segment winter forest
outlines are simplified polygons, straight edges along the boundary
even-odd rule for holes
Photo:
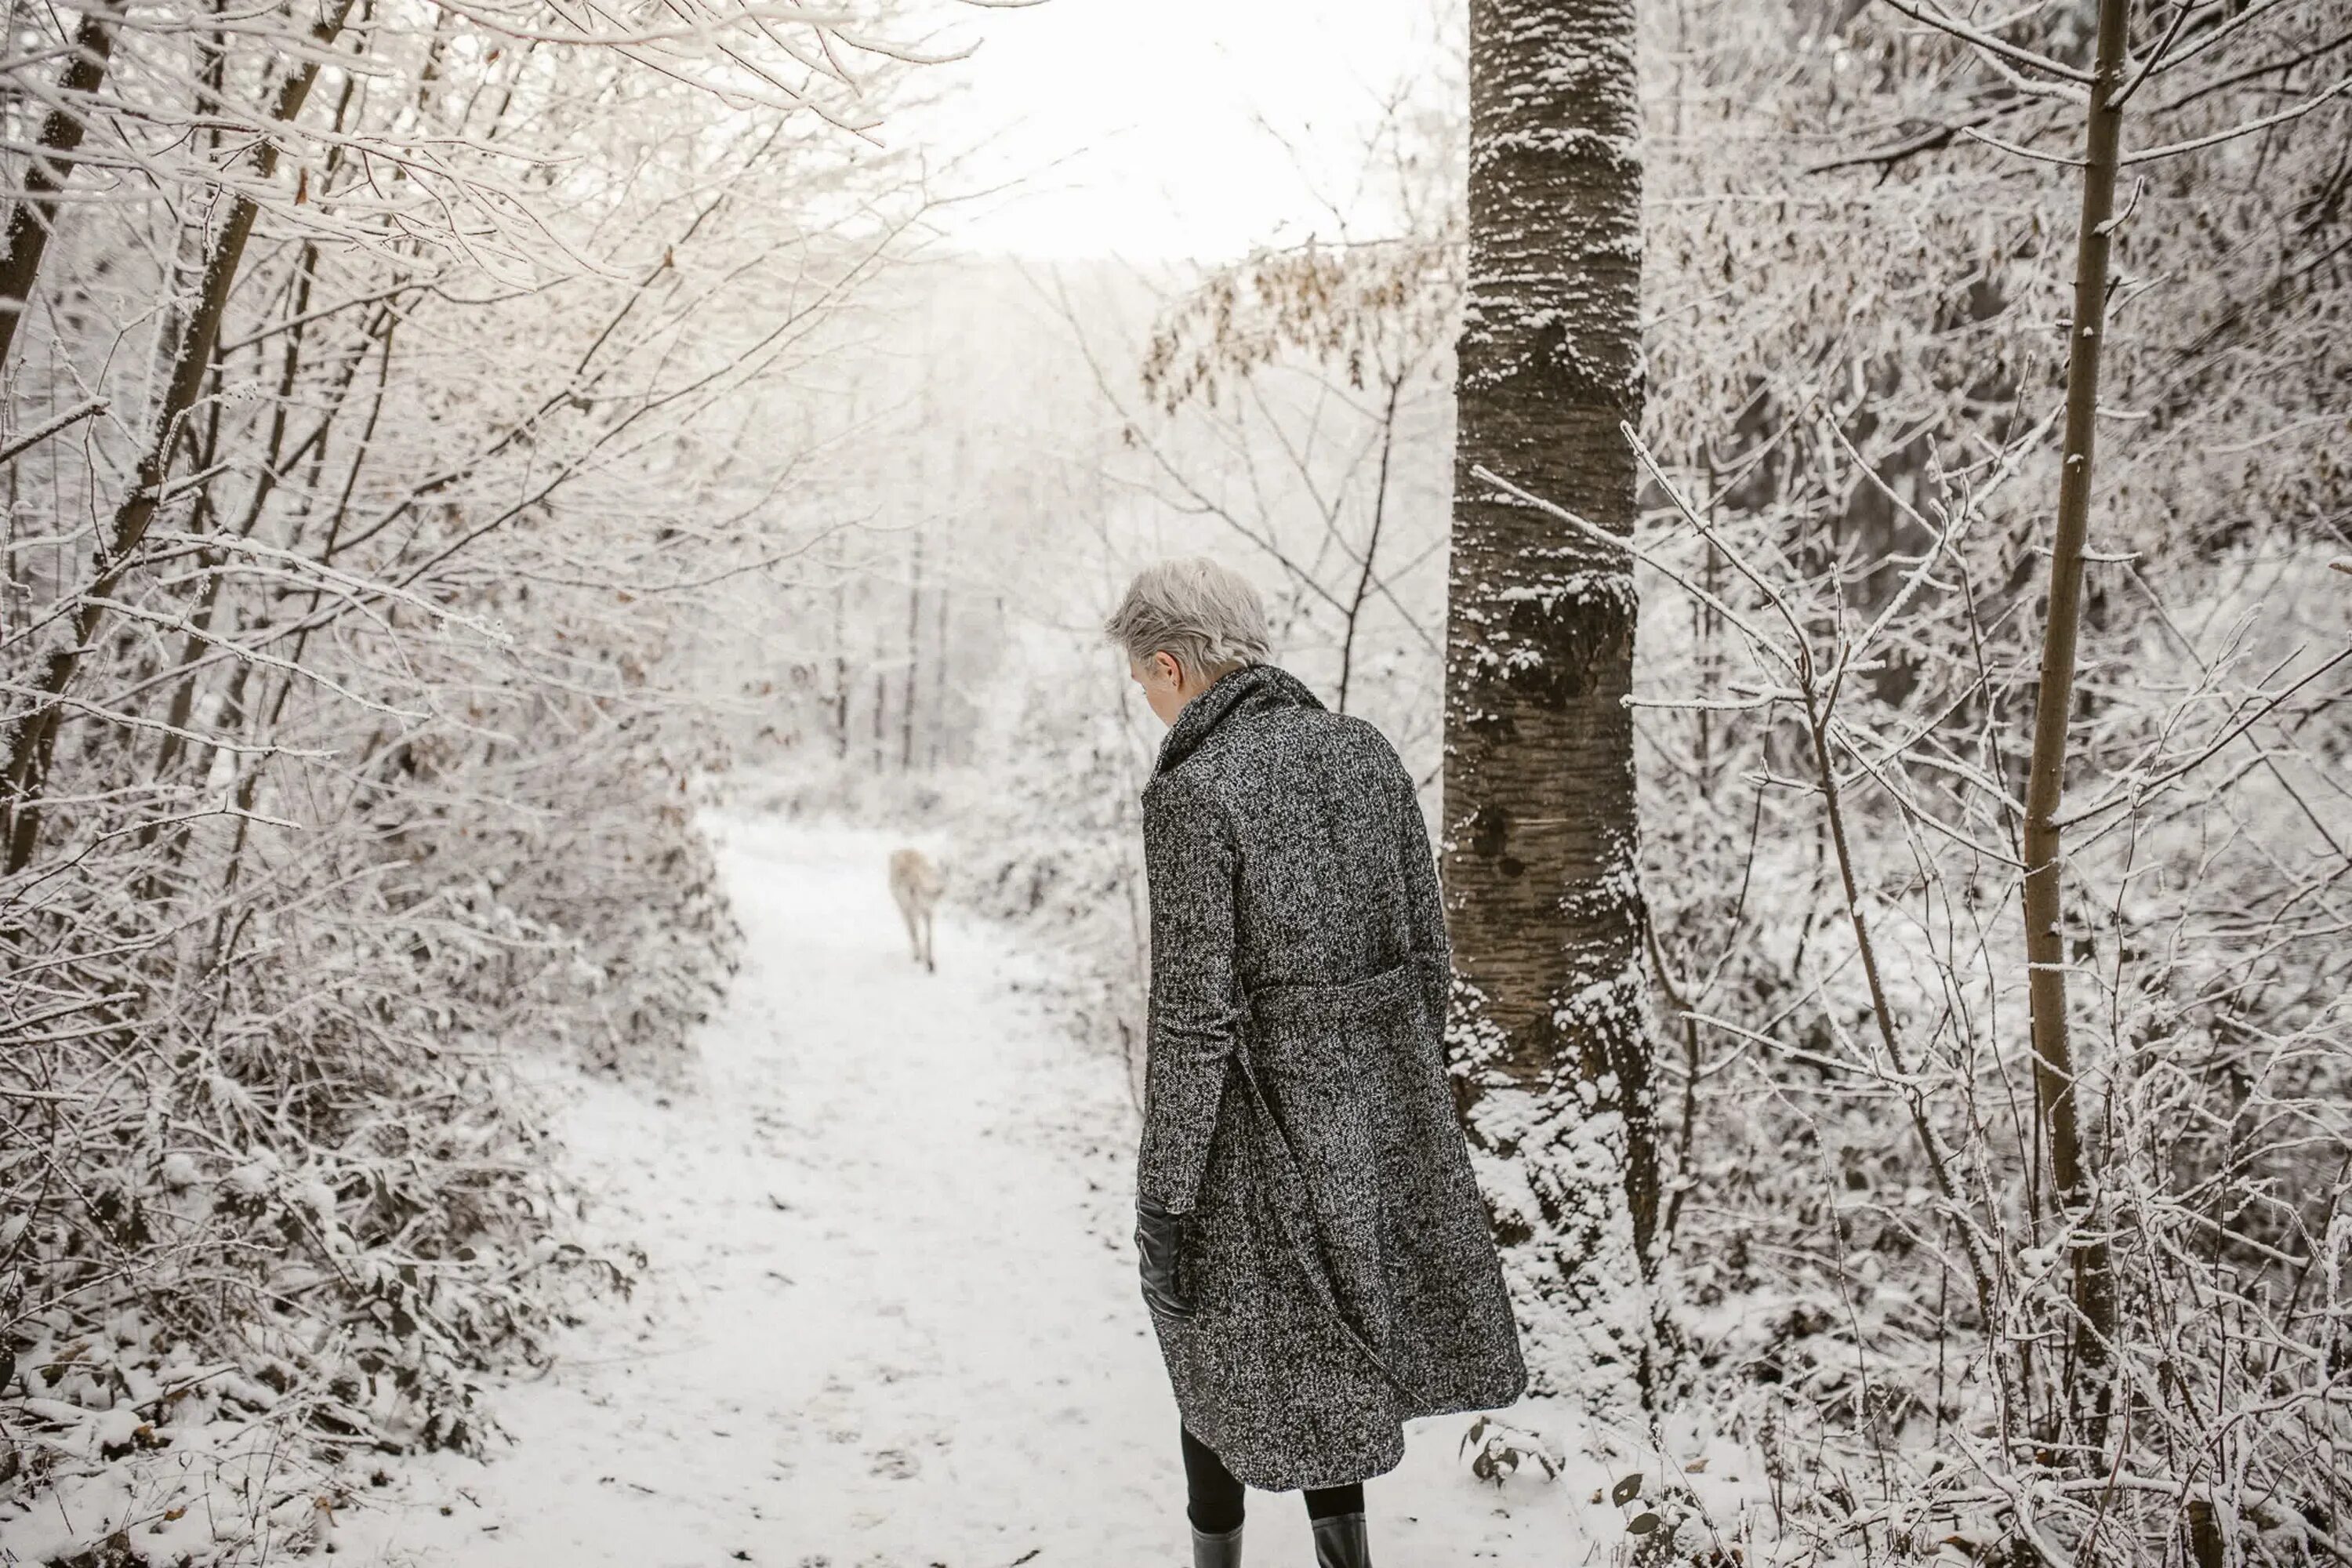
[[[0,169],[0,1565],[183,1568],[334,1555],[383,1564],[1080,1568],[1183,1560],[1185,1476],[1131,1238],[1154,955],[1139,802],[1163,735],[1102,625],[1139,567],[1205,553],[1257,586],[1280,667],[1394,743],[1435,842],[1454,971],[1444,1061],[1532,1378],[1517,1405],[1414,1421],[1403,1466],[1365,1485],[1375,1557],[1388,1565],[2352,1564],[2352,6],[2340,0],[9,0]],[[940,888],[932,951],[913,957],[888,878],[915,848]],[[1256,1498],[1251,1562],[1310,1560],[1296,1503]]]

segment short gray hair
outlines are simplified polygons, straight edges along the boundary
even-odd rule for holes
[[[1263,603],[1254,586],[1238,573],[1207,557],[1181,557],[1156,562],[1137,574],[1104,629],[1108,637],[1125,650],[1131,662],[1140,662],[1158,653],[1166,652],[1195,680],[1209,678],[1233,667],[1263,664],[1271,658],[1271,640]]]

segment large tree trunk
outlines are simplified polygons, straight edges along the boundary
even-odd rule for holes
[[[1658,1370],[1649,1289],[1659,1191],[1645,1001],[1629,691],[1636,608],[1629,561],[1475,479],[1482,466],[1610,531],[1630,531],[1635,516],[1636,461],[1619,426],[1642,416],[1639,303],[1641,174],[1632,0],[1472,0],[1468,294],[1459,353],[1459,419],[1449,608],[1444,822],[1445,879],[1457,984],[1448,1045],[1522,1313],[1538,1384],[1591,1392],[1612,1405],[1648,1399]]]
[[[71,174],[70,155],[78,150],[84,136],[85,121],[73,109],[61,105],[47,114],[38,138],[39,153],[28,160],[24,178],[24,195],[10,216],[5,257],[0,257],[0,371],[5,371],[24,311],[27,307],[59,205],[57,198]],[[72,58],[59,83],[60,96],[69,103],[93,95],[103,82],[108,68],[113,34],[110,18],[95,11],[84,14],[77,29]]]
[[[2107,1368],[2116,1321],[2110,1253],[2092,1205],[2092,1176],[2079,1130],[2077,1079],[2068,1033],[2063,916],[2063,845],[2058,823],[2071,713],[2097,414],[2097,396],[2120,142],[2121,107],[2116,100],[2127,74],[2127,0],[2100,0],[2095,72],[2087,121],[2061,481],[2025,810],[2023,898],[2030,1015],[2038,1110],[2043,1121],[2061,1223],[2082,1223],[2089,1233],[2072,1247],[2072,1291],[2084,1331],[2074,1337],[2074,1405],[2090,1445],[2103,1447],[2111,1400]]]

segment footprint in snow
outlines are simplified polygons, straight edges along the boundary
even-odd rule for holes
[[[877,1452],[872,1457],[871,1473],[894,1479],[911,1479],[919,1473],[920,1466],[915,1456],[899,1449],[886,1449]]]

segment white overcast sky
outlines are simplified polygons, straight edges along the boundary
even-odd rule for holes
[[[1373,116],[1378,95],[1427,68],[1443,0],[1047,0],[1031,7],[966,12],[980,46],[970,58],[936,68],[961,79],[961,93],[934,110],[900,119],[884,132],[895,143],[916,138],[944,152],[985,136],[985,149],[957,174],[966,186],[1021,178],[1023,188],[950,214],[941,225],[960,244],[1045,256],[1223,257],[1332,226],[1320,221],[1294,158],[1258,125],[1262,118],[1300,147],[1322,186],[1334,189]]]

